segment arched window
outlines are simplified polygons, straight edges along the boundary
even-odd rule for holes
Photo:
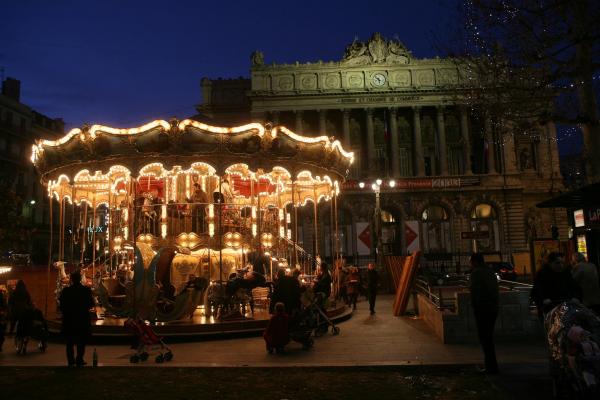
[[[423,247],[425,253],[451,253],[451,246],[450,223],[448,214],[443,207],[436,205],[429,205],[423,212],[421,217],[423,237]]]
[[[473,241],[473,251],[482,252],[491,252],[500,251],[499,227],[497,213],[492,205],[486,203],[482,203],[475,206],[471,213],[471,228],[472,232],[477,232],[476,237]]]

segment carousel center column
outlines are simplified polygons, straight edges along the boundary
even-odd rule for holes
[[[414,145],[413,154],[414,152],[414,158],[415,170],[416,176],[421,177],[425,175],[425,169],[423,152],[421,130],[420,111],[420,107],[413,107],[413,123]]]

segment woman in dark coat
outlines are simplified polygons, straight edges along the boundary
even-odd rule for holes
[[[16,285],[15,290],[10,295],[8,302],[8,308],[10,319],[10,333],[12,333],[17,322],[19,322],[19,332],[17,332],[18,336],[28,336],[29,315],[33,307],[30,295],[23,280],[19,280]]]

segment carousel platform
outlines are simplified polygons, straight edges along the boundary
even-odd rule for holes
[[[152,328],[159,336],[168,337],[192,338],[197,337],[215,337],[239,334],[249,334],[262,332],[266,327],[270,316],[267,309],[257,308],[253,314],[239,315],[218,320],[213,317],[205,317],[201,307],[193,315],[191,319],[185,319],[157,324]],[[132,334],[124,327],[125,318],[104,317],[93,321],[92,333],[95,338],[109,338],[128,337]],[[341,303],[331,305],[326,312],[329,318],[336,323],[349,319],[352,315],[352,309]],[[47,320],[49,332],[53,334],[59,334],[61,327],[61,321],[59,316]]]

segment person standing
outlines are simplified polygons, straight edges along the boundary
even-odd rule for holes
[[[490,267],[485,264],[482,253],[472,253],[470,260],[471,266],[470,285],[471,303],[475,318],[479,339],[484,355],[484,361],[485,367],[482,372],[493,374],[498,373],[498,368],[495,351],[494,336],[494,330],[495,324],[498,314],[498,303],[499,291],[497,277]]]
[[[85,348],[87,340],[91,333],[91,326],[90,309],[94,306],[94,302],[90,288],[81,284],[81,275],[79,271],[76,271],[71,274],[71,285],[63,289],[60,298],[60,309],[62,313],[62,331],[65,336],[66,342],[66,354],[69,367],[71,365],[83,366],[87,363],[84,360]],[[77,349],[77,353],[75,358],[74,349],[75,345]]]
[[[372,315],[376,314],[375,313],[375,308],[379,276],[374,263],[368,263],[367,280],[368,297],[370,313]]]
[[[8,309],[10,320],[10,333],[12,333],[18,321],[20,325],[18,335],[28,335],[28,316],[29,312],[33,307],[31,297],[23,280],[18,280],[18,281],[14,290],[9,296],[8,303]]]
[[[347,304],[352,307],[353,310],[356,310],[356,305],[358,297],[360,290],[360,275],[359,271],[357,267],[351,267],[350,272],[346,281],[347,285],[347,295],[348,299]]]
[[[597,266],[587,261],[585,255],[581,253],[575,253],[574,258],[575,264],[572,270],[572,277],[581,290],[582,300],[583,304],[594,311],[600,317],[600,287]]]
[[[547,261],[537,273],[535,277],[534,284],[531,293],[531,295],[537,307],[539,317],[542,318],[544,314],[548,312],[561,302],[571,300],[575,298],[580,299],[580,292],[573,278],[571,273],[566,267],[562,253],[552,252],[547,256]]]

